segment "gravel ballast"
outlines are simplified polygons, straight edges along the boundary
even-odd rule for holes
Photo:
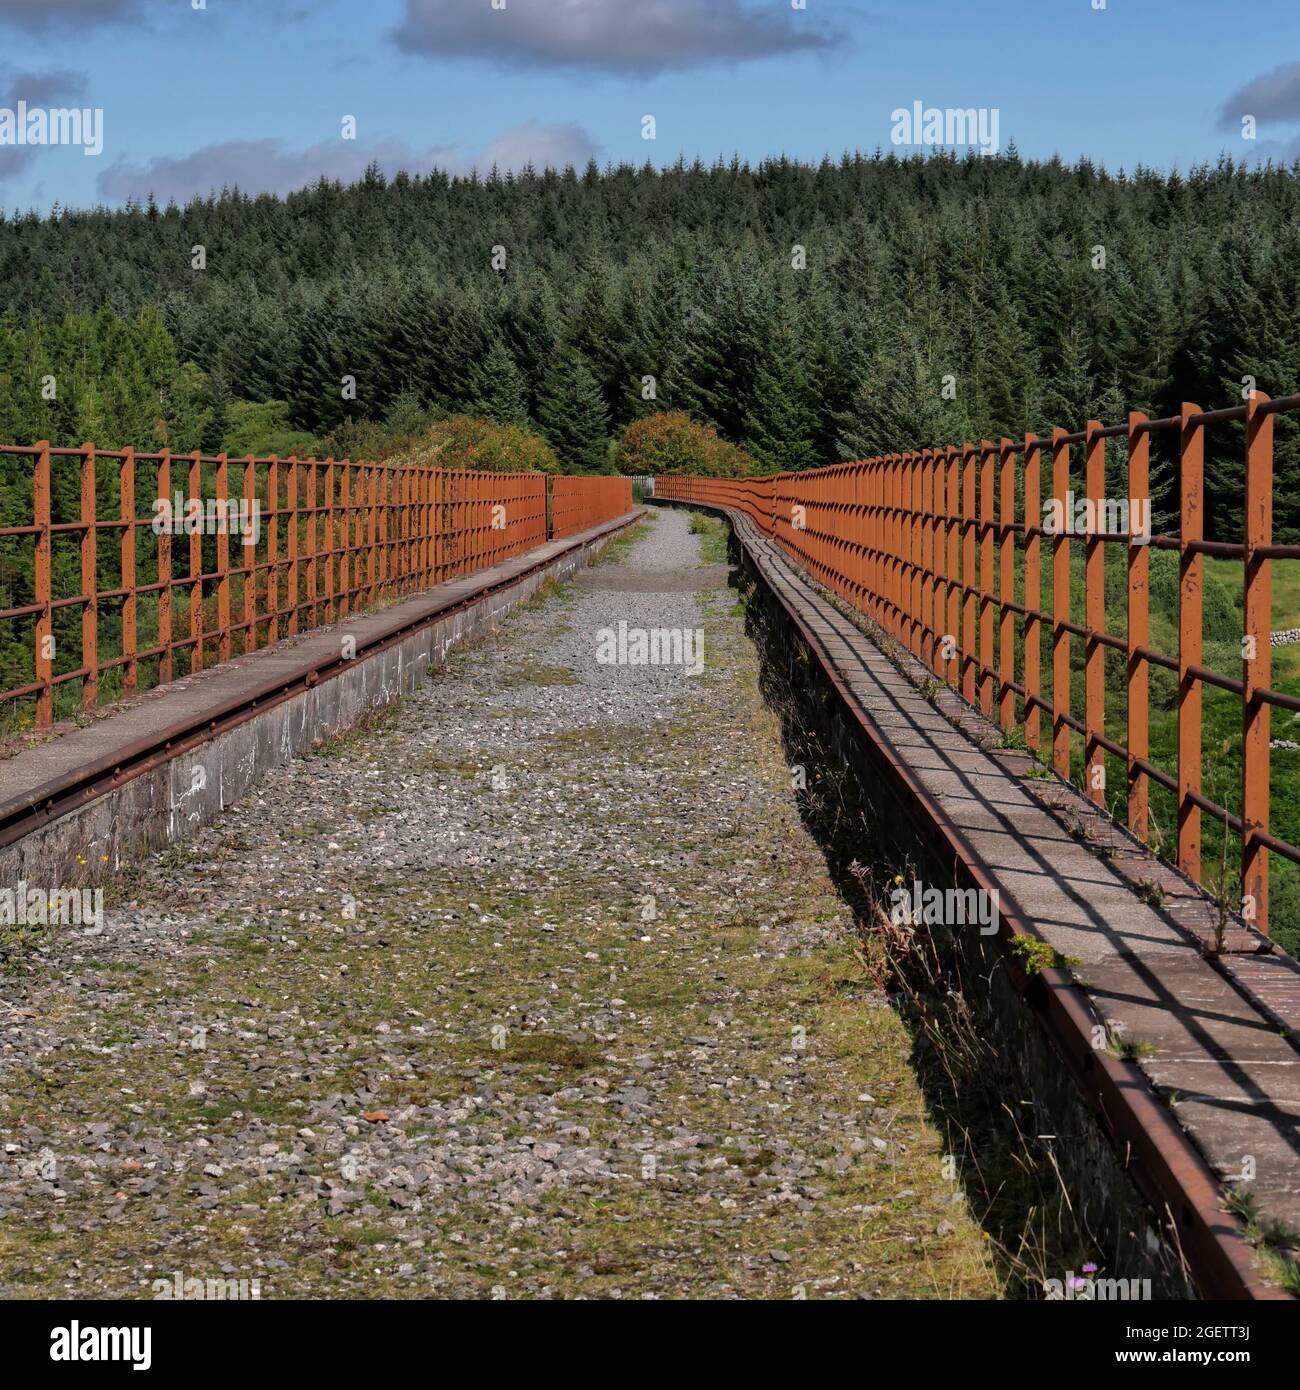
[[[986,1242],[954,1181],[909,1062],[909,1035],[854,953],[853,921],[800,817],[775,718],[758,694],[758,661],[713,534],[707,563],[687,513],[658,510],[599,564],[517,612],[497,635],[452,654],[425,689],[269,777],[218,822],[113,884],[104,926],[33,934],[0,973],[0,1292],[6,1296],[153,1297],[155,1281],[233,1279],[261,1297],[991,1297],[1000,1291]],[[613,664],[649,629],[667,630],[665,652],[703,663]]]

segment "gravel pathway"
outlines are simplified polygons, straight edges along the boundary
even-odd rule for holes
[[[495,637],[455,653],[424,691],[274,775],[195,840],[139,866],[115,889],[102,933],[62,929],[11,958],[0,983],[0,1292],[7,1296],[152,1296],[155,1279],[256,1280],[259,1296],[678,1297],[994,1296],[999,1290],[986,1244],[948,1170],[908,1061],[908,1035],[853,953],[852,921],[798,815],[775,718],[758,697],[758,665],[723,564],[707,563],[685,513],[656,512],[632,544],[515,615]],[[621,621],[629,652],[641,627],[703,633],[703,667],[601,663],[601,644],[617,649]]]

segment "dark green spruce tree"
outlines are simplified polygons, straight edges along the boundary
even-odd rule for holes
[[[600,388],[595,376],[581,354],[570,348],[562,351],[546,375],[540,405],[540,422],[543,432],[567,471],[598,472],[606,468],[608,447],[608,416]]]
[[[496,340],[476,372],[472,413],[482,416],[498,424],[524,426],[529,424],[527,383],[503,342]]]

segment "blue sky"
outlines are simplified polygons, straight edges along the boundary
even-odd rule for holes
[[[1292,0],[1104,0],[938,0],[808,0],[800,11],[788,0],[494,0],[414,0],[0,0],[0,107],[73,106],[103,109],[104,150],[95,158],[68,147],[0,146],[0,208],[120,204],[152,189],[163,203],[228,181],[252,191],[298,187],[320,173],[352,178],[373,157],[389,169],[585,162],[741,155],[752,160],[781,152],[805,158],[889,145],[895,107],[996,108],[1001,145],[1014,139],[1024,156],[1091,157],[1110,166],[1186,167],[1221,154],[1292,158],[1300,153],[1300,5]],[[1258,139],[1241,139],[1240,113],[1258,116]],[[356,140],[342,139],[343,117],[356,117]],[[656,117],[656,140],[641,138],[645,115]]]

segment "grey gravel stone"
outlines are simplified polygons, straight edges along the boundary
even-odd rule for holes
[[[40,942],[25,972],[0,976],[0,1096],[7,1097],[0,1169],[0,1294],[146,1295],[153,1277],[259,1277],[265,1297],[480,1296],[632,1296],[789,1297],[806,1272],[822,1298],[928,1280],[946,1295],[984,1259],[971,1223],[938,1176],[939,1141],[924,1128],[922,1102],[811,1035],[792,1051],[792,1029],[809,1023],[809,966],[848,958],[852,921],[799,817],[774,720],[757,697],[757,664],[723,566],[704,566],[685,513],[656,513],[626,562],[588,570],[561,594],[516,613],[497,637],[453,653],[422,690],[337,742],[274,771],[212,827],[140,865],[111,893],[106,931],[93,938],[70,932]],[[618,626],[704,631],[704,667],[600,664],[600,632]],[[849,1259],[869,1220],[932,1239],[940,1204],[971,1249],[955,1277],[905,1253]],[[932,1172],[934,1191],[911,1212],[886,1212],[890,1189]],[[24,1172],[45,1150],[59,1163],[57,1185]],[[893,1047],[905,1056],[908,1037],[880,1000]],[[910,1150],[935,1154],[924,1169],[897,1168]],[[55,1212],[67,1234],[45,1239]]]

